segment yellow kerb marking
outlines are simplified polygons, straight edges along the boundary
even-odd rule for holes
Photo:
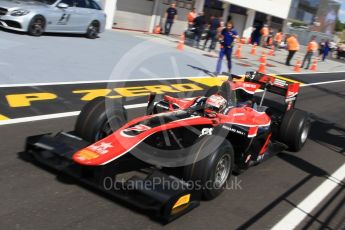
[[[224,76],[221,76],[217,77],[213,77],[197,78],[189,78],[187,79],[198,83],[201,84],[211,87],[216,86],[221,86],[224,81],[228,80],[228,77]]]
[[[0,114],[0,121],[3,120],[9,120],[9,118],[5,116]]]

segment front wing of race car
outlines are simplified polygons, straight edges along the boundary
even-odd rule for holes
[[[130,154],[127,154],[105,165],[95,166],[90,166],[78,164],[73,161],[73,154],[91,144],[74,135],[73,132],[67,133],[62,132],[55,134],[48,134],[29,137],[27,140],[25,152],[30,154],[40,166],[45,166],[57,173],[62,173],[67,176],[74,178],[76,182],[85,187],[97,191],[115,201],[119,201],[147,214],[154,219],[163,222],[169,222],[190,211],[199,205],[200,195],[189,188],[188,184],[173,176],[157,170],[146,163],[139,160]]]

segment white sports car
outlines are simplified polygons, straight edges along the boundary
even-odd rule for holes
[[[89,38],[97,38],[99,33],[104,31],[106,16],[101,7],[93,0],[0,0],[0,27],[12,30],[26,32],[34,36],[39,36],[46,32],[73,33],[84,34]]]

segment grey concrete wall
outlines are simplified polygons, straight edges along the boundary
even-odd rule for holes
[[[116,23],[116,27],[121,28],[139,30],[149,31],[151,21],[153,12],[154,2],[145,0],[117,0],[117,10],[115,14],[114,21]],[[187,16],[189,12],[189,9],[181,8],[177,7],[178,13],[177,19],[174,24],[171,31],[172,34],[182,34],[187,28]],[[158,6],[157,15],[161,18],[154,24],[156,25],[160,24],[162,28],[164,28],[165,20],[164,16],[167,9],[170,6],[161,2]]]
[[[244,29],[245,29],[246,18],[247,18],[246,16],[238,14],[230,13],[231,17],[232,17],[232,21],[235,27],[239,34],[239,36],[241,36],[242,37]]]
[[[116,27],[129,29],[140,30],[148,31],[150,25],[153,8],[153,1],[141,0],[117,0],[117,10],[115,14],[114,21],[116,23]]]

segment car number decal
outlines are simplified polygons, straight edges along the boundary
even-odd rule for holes
[[[203,128],[200,135],[198,136],[201,137],[207,135],[212,135],[213,133],[213,128]]]
[[[57,24],[60,25],[67,25],[71,15],[69,14],[64,13],[59,20]]]

